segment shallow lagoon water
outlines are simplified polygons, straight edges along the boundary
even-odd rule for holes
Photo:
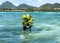
[[[0,12],[0,43],[60,43],[60,12],[4,12]],[[32,30],[31,32],[28,31],[22,32],[22,16],[23,14],[27,14],[28,13],[32,16],[33,16],[34,20],[33,23],[34,27],[33,25]]]

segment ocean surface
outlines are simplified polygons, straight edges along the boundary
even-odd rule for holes
[[[0,43],[60,43],[60,12],[0,12]],[[33,23],[33,27],[31,29],[33,30],[30,32],[28,31],[22,32],[22,15],[24,15],[25,14],[30,14],[34,19]]]

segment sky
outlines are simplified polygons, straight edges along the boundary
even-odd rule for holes
[[[60,0],[0,0],[0,6],[3,2],[8,1],[12,3],[16,6],[20,5],[21,4],[26,4],[32,6],[38,7],[44,4],[49,3],[53,4],[56,3],[60,3]]]

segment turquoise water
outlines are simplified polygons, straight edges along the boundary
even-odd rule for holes
[[[0,12],[0,43],[60,43],[60,12]],[[23,14],[27,14],[28,13],[34,18],[32,30],[31,32],[27,31],[28,32],[24,32],[20,31],[22,30],[22,16]]]

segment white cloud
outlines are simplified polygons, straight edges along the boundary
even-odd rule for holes
[[[19,6],[21,4],[16,4],[12,3],[16,6]]]
[[[29,1],[31,0],[27,0],[25,1]]]
[[[37,2],[43,2],[43,0],[37,0]]]

